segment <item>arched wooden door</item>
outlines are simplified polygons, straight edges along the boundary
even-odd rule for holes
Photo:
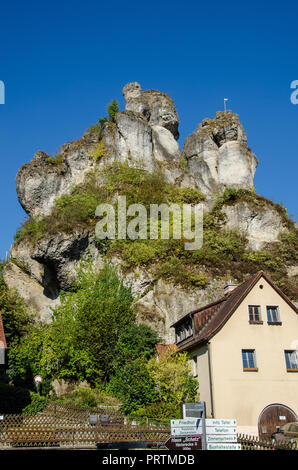
[[[297,416],[293,410],[286,406],[281,404],[272,404],[264,408],[259,417],[258,428],[259,436],[271,436],[277,430],[277,426],[281,426],[280,427],[289,422],[294,422],[298,420]]]

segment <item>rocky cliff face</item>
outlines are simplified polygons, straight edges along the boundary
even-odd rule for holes
[[[155,90],[143,91],[137,82],[126,85],[123,90],[126,109],[116,115],[115,122],[106,122],[98,134],[86,133],[81,140],[63,145],[58,157],[54,160],[43,152],[37,152],[32,161],[24,165],[19,171],[16,178],[18,199],[29,216],[34,217],[49,215],[53,209],[56,198],[71,191],[73,187],[84,182],[90,171],[98,169],[113,162],[126,162],[129,166],[142,169],[148,172],[162,171],[167,181],[179,187],[199,189],[206,197],[205,207],[211,209],[216,196],[228,188],[253,188],[257,159],[247,145],[246,136],[238,117],[230,111],[216,113],[215,119],[205,119],[186,140],[182,152],[179,147],[178,116],[173,102],[168,95]],[[87,254],[92,257],[95,266],[102,266],[103,256],[96,245],[93,233],[87,229],[75,229],[70,233],[59,233],[54,236],[46,236],[35,244],[23,239],[15,243],[11,251],[12,262],[7,265],[4,275],[5,281],[10,288],[16,288],[20,294],[33,309],[38,311],[43,321],[51,321],[51,309],[58,304],[60,289],[68,290],[76,276],[76,269],[80,262]],[[188,289],[160,280],[156,283],[150,270],[138,269],[124,275],[128,282],[132,282],[133,293],[140,298],[134,307],[139,319],[153,325],[167,342],[174,341],[170,325],[192,309],[217,298],[223,293],[223,280],[210,279],[207,289],[194,288]],[[261,249],[267,242],[277,242],[279,232],[285,229],[283,218],[273,205],[263,205],[261,209],[244,201],[222,207],[226,217],[225,224],[227,228],[239,228],[247,233],[250,247],[255,250]],[[104,142],[104,158],[94,159],[94,149],[99,142]],[[119,265],[121,260],[113,259]]]
[[[254,187],[254,176],[257,165],[257,158],[247,146],[247,142],[246,135],[237,116],[230,111],[218,112],[215,119],[206,119],[201,123],[193,134],[186,139],[183,151],[183,155],[187,161],[190,173],[194,177],[196,184],[204,193],[209,194],[226,187],[240,186],[245,187]]]

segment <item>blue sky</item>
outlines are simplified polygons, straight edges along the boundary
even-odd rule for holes
[[[128,82],[139,81],[143,89],[156,89],[166,92],[174,99],[180,119],[180,145],[204,117],[214,117],[217,110],[223,109],[223,97],[229,97],[229,108],[238,114],[248,135],[248,144],[259,159],[255,182],[257,192],[277,202],[282,202],[297,220],[297,203],[298,105],[292,105],[290,83],[298,78],[298,44],[297,25],[298,3],[293,1],[208,2],[167,0],[146,2],[132,0],[128,2],[76,1],[54,1],[48,2],[25,2],[15,1],[2,3],[0,15],[0,78],[6,85],[6,104],[0,106],[1,208],[0,257],[4,256],[13,241],[13,235],[26,216],[17,200],[15,189],[15,176],[20,166],[32,159],[35,152],[40,149],[53,155],[63,143],[80,137],[88,127],[106,112],[106,104],[115,98],[123,106],[122,87]]]

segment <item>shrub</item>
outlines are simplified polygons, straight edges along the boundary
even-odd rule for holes
[[[137,409],[155,402],[157,397],[153,380],[152,380],[146,367],[146,361],[142,359],[137,359],[128,362],[122,367],[116,370],[115,375],[110,380],[108,387],[109,392],[120,399],[122,403],[121,410],[123,413],[128,414],[135,413]]]
[[[33,415],[37,413],[41,412],[45,409],[48,404],[50,400],[49,398],[33,392],[30,392],[30,396],[31,402],[24,409],[23,407],[22,413],[26,415]]]
[[[210,230],[208,229],[204,231],[203,247],[193,252],[193,258],[198,262],[202,262],[208,265],[221,265],[225,264],[227,260],[234,261],[241,259],[247,244],[247,240],[244,234],[241,233],[237,230]]]
[[[206,199],[206,196],[202,193],[198,189],[188,188],[173,187],[170,191],[169,194],[169,200],[174,203],[183,204],[190,204],[194,205],[199,203]]]
[[[93,408],[97,407],[101,405],[118,405],[119,402],[116,398],[109,396],[103,388],[92,388],[94,389],[89,388],[77,387],[68,397],[64,397],[60,400],[64,403],[66,402],[78,407]]]
[[[105,139],[101,139],[98,143],[95,144],[94,148],[91,153],[91,156],[95,159],[93,160],[98,161],[100,160],[104,157],[106,150],[105,143]]]
[[[55,155],[55,157],[48,157],[45,159],[46,163],[50,164],[51,165],[60,165],[64,163],[64,156],[58,153],[58,154]]]
[[[120,336],[115,349],[115,357],[113,363],[115,370],[129,362],[141,358],[148,359],[155,354],[155,346],[159,341],[157,333],[150,327],[144,324],[131,324],[126,327]]]
[[[170,419],[181,419],[181,407],[175,403],[171,403],[162,401],[159,401],[138,409],[136,411],[132,416],[134,418],[141,419],[141,421],[143,417],[143,423],[145,424],[147,418],[156,419],[156,424],[160,423],[160,421],[164,421],[168,425]]]
[[[123,248],[121,252],[127,266],[138,266],[143,265],[153,260],[156,255],[156,251],[153,246],[148,243],[139,241],[135,241],[135,242],[123,244]]]
[[[158,278],[162,278],[166,280],[174,281],[174,283],[179,284],[183,286],[191,286],[201,288],[205,288],[208,283],[208,278],[203,274],[198,273],[191,271],[194,269],[190,262],[189,265],[183,263],[183,261],[178,258],[174,256],[169,258],[169,260],[158,264],[154,269],[154,273]]]

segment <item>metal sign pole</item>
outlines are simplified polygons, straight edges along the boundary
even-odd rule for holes
[[[205,402],[200,402],[203,407],[202,410],[202,450],[207,450],[207,446],[206,429],[206,406]]]

